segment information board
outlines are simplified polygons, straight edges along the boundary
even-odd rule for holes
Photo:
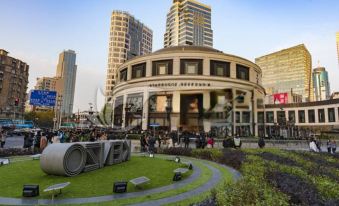
[[[30,99],[30,105],[35,106],[46,106],[51,107],[55,106],[56,101],[56,97],[57,93],[56,91],[36,90],[32,90],[31,92]]]

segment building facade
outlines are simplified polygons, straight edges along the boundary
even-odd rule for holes
[[[325,69],[324,67],[318,67],[313,70],[313,78],[315,101],[321,101],[330,99],[330,85],[328,77],[328,73]]]
[[[43,90],[52,91],[56,91],[56,79],[52,77],[40,77],[42,78],[37,78],[37,80],[36,84],[34,88],[36,90]]]
[[[112,93],[116,80],[116,69],[127,60],[137,56],[143,55],[152,52],[153,31],[146,26],[127,12],[119,11],[113,11],[111,17],[110,35],[109,44],[108,66],[106,80],[106,86],[105,91],[106,101],[109,102],[111,101]]]
[[[148,55],[135,58],[126,62],[119,67],[117,83],[113,91],[113,119],[114,127],[128,130],[136,128],[140,130],[150,129],[155,125],[169,130],[196,131],[202,130],[207,131],[224,131],[225,135],[237,135],[248,136],[257,134],[256,120],[257,108],[263,107],[265,92],[261,84],[261,69],[254,63],[238,56],[230,55],[208,47],[187,46],[165,48]]]
[[[191,45],[213,47],[213,32],[211,28],[211,7],[200,3],[194,0],[174,0],[169,12],[167,13],[166,31],[164,35],[164,47],[178,46],[183,45]]]
[[[339,66],[339,32],[337,32],[336,35],[336,42],[337,52],[338,64]]]
[[[73,111],[74,98],[77,68],[76,61],[76,55],[75,51],[71,50],[66,50],[59,54],[59,61],[57,66],[56,77],[58,79],[60,79],[62,85],[59,92],[58,90],[58,96],[61,96],[62,101],[61,102],[61,112],[62,116],[67,116],[72,115]]]
[[[268,95],[269,94],[282,93],[292,91],[294,93],[302,96],[304,102],[313,101],[314,97],[313,87],[312,70],[312,61],[311,56],[304,44],[302,44],[289,48],[260,57],[255,59],[256,64],[258,64],[262,70],[263,80],[262,78],[263,85]]]
[[[265,135],[269,137],[299,137],[304,138],[310,136],[310,133],[317,134],[339,128],[339,99],[331,99],[331,100],[297,103],[292,104],[276,105],[273,104],[265,105],[265,109],[258,109],[257,117],[259,136],[264,136],[264,127],[266,130]]]
[[[24,107],[26,99],[26,94],[28,82],[29,70],[29,65],[22,61],[18,59],[8,56],[8,52],[0,48],[0,118],[9,118],[16,119],[22,117],[24,111]]]

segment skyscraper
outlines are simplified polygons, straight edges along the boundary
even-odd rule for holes
[[[315,99],[317,101],[321,101],[326,100],[330,98],[330,86],[328,77],[328,73],[325,69],[324,67],[318,67],[313,70],[313,75],[312,73],[313,79]]]
[[[192,45],[213,47],[213,32],[211,28],[211,10],[210,6],[205,5],[198,2],[194,0],[173,0],[173,4],[170,9],[167,15],[166,30],[164,37],[164,47],[176,46],[181,45]]]
[[[302,44],[289,48],[260,57],[255,59],[256,64],[260,66],[262,70],[262,83],[268,94],[284,93],[289,92],[292,90],[294,94],[302,95],[304,101],[313,101],[314,94],[313,90],[312,69],[312,63],[311,56],[304,44]]]
[[[127,60],[132,58],[136,56],[143,55],[152,52],[152,46],[153,34],[152,30],[147,27],[142,23],[127,12],[119,11],[113,11],[111,17],[110,37],[109,42],[109,46],[108,65],[106,81],[106,90],[105,94],[106,98],[106,102],[111,102],[112,91],[115,84],[116,74],[116,69],[123,63]]]
[[[59,61],[57,67],[56,78],[60,78],[62,81],[63,86],[62,87],[59,92],[58,90],[58,94],[62,95],[61,112],[62,116],[67,116],[72,114],[73,110],[74,95],[75,91],[76,75],[77,70],[76,59],[76,55],[75,51],[71,50],[67,50],[59,54]]]
[[[339,63],[339,32],[337,32],[336,35],[336,41],[337,51],[338,65]]]

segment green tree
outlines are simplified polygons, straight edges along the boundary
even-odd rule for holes
[[[28,112],[27,112],[24,114],[25,120],[30,120],[34,122],[38,127],[45,128],[53,128],[53,120],[55,113],[54,115],[54,111],[50,110],[52,111],[40,111],[34,112],[36,111]]]

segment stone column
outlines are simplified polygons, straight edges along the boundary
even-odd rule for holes
[[[180,92],[178,91],[173,91],[172,102],[172,113],[180,114]],[[180,115],[171,115],[171,130],[178,130],[178,126],[180,125]]]
[[[173,75],[180,75],[180,58],[178,57],[174,57],[173,60]]]
[[[210,91],[204,91],[203,94],[203,106],[204,112],[208,111],[210,108]],[[207,119],[204,118],[203,120],[203,124],[204,130],[205,132],[209,132],[211,129],[211,121]]]
[[[126,94],[124,95],[123,96],[123,104],[122,119],[122,129],[124,129],[126,125],[126,114],[125,110],[127,103],[126,105],[127,101],[127,94]]]
[[[149,105],[149,94],[147,88],[145,88],[143,94],[143,105],[142,122],[142,130],[147,130],[148,126],[148,121]]]

